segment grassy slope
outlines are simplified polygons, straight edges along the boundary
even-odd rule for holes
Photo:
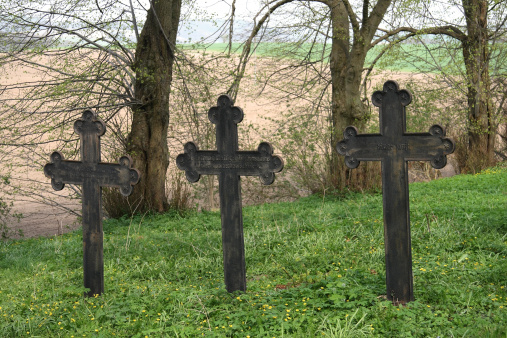
[[[407,43],[398,45],[389,52],[376,64],[375,68],[381,70],[418,73],[428,73],[439,72],[436,67],[435,63],[447,74],[456,74],[465,72],[464,66],[456,66],[462,63],[462,55],[451,47],[451,52],[455,53],[452,57],[449,51],[438,44],[430,44],[424,45]],[[316,61],[322,59],[322,44],[316,44],[309,55],[311,44],[307,43],[284,43],[262,42],[256,48],[255,55],[258,57],[274,57],[281,56],[297,59],[310,58],[311,61]],[[226,53],[228,47],[228,43],[214,43],[206,45],[193,44],[179,45],[182,50],[205,51],[208,53]],[[494,76],[501,60],[497,56],[499,52],[505,45],[498,44],[490,50],[492,54],[491,59],[490,70]],[[386,47],[383,45],[378,45],[369,51],[366,58],[365,65],[369,66],[380,52]],[[239,43],[232,43],[232,53],[240,54],[243,49],[243,44]],[[323,54],[327,57],[329,55],[329,51]],[[331,46],[329,44],[325,46],[329,50]]]
[[[189,336],[325,336],[353,335],[404,336],[505,336],[507,332],[507,167],[491,169],[476,176],[467,175],[410,185],[415,301],[407,307],[394,307],[381,296],[385,293],[385,279],[381,195],[351,194],[343,199],[313,196],[291,203],[273,204],[244,208],[248,290],[246,294],[230,295],[225,292],[222,280],[220,218],[219,213],[192,213],[183,218],[173,214],[105,221],[105,293],[102,297],[85,300],[82,296],[82,251],[81,234],[77,232],[58,237],[2,242],[0,246],[0,337],[25,336]]]
[[[450,56],[444,50],[440,51],[434,51],[430,55],[424,46],[415,44],[402,44],[397,49],[398,55],[403,55],[403,57],[389,57],[389,61],[384,61],[380,62],[376,65],[376,69],[406,72],[430,72],[435,71],[434,67],[427,64],[427,62],[434,62],[437,58],[441,67],[446,67],[452,61]],[[320,44],[315,45],[310,53],[312,46],[308,43],[297,44],[264,42],[259,44],[256,48],[255,53],[256,57],[276,57],[282,55],[285,57],[297,59],[309,58],[313,61],[321,60],[322,56],[322,49],[324,45]],[[228,49],[228,43],[215,43],[207,45],[194,44],[178,45],[181,50],[205,51],[208,53],[226,53]],[[381,45],[373,48],[368,54],[366,60],[366,64],[368,67],[378,54],[385,47]],[[233,43],[231,51],[236,54],[240,54],[243,49],[243,45],[239,43]],[[436,45],[429,45],[429,48],[436,48]],[[329,51],[323,54],[328,57]],[[331,45],[325,46],[329,50]],[[381,60],[387,60],[385,57]]]

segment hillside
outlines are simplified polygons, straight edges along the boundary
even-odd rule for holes
[[[36,336],[157,337],[167,336],[256,337],[351,336],[481,336],[504,337],[507,332],[507,220],[507,166],[491,168],[477,175],[463,175],[410,185],[414,286],[416,301],[405,307],[395,307],[385,300],[385,277],[381,194],[351,194],[344,197],[311,196],[292,202],[245,207],[244,215],[248,292],[230,295],[224,290],[221,247],[220,216],[218,212],[137,216],[132,219],[108,220],[104,225],[105,295],[85,300],[82,295],[82,244],[80,230],[60,236],[0,242],[0,337]]]

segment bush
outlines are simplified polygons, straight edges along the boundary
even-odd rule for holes
[[[4,198],[0,197],[0,235],[2,239],[7,239],[11,237],[13,233],[9,226],[9,222],[13,220],[17,220],[19,222],[22,217],[22,215],[18,213],[13,213],[12,210],[13,203],[6,202]],[[3,185],[7,185],[10,184],[10,179],[8,175],[1,177]],[[18,230],[18,235],[23,236],[22,229]]]
[[[107,216],[111,218],[119,218],[125,215],[131,216],[136,213],[137,208],[139,205],[139,201],[135,200],[131,197],[126,197],[121,194],[118,189],[105,187],[106,188],[102,188],[102,195],[103,207],[105,211]]]

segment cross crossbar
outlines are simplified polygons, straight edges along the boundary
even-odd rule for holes
[[[449,139],[441,139],[445,134],[444,128],[439,125],[433,125],[430,129],[428,133],[404,133],[398,137],[387,137],[381,134],[359,134],[356,128],[352,126],[346,128],[344,134],[345,140],[339,143],[337,149],[339,153],[346,156],[346,165],[350,168],[356,168],[360,161],[370,161],[377,160],[379,161],[395,157],[408,161],[431,161],[431,165],[437,169],[443,168],[446,164],[446,155],[454,146],[453,142]]]
[[[97,185],[104,187],[118,187],[122,195],[129,196],[133,189],[132,182],[137,182],[139,175],[137,171],[131,168],[132,160],[129,156],[120,157],[119,164],[105,163],[100,163],[88,164],[78,161],[63,160],[63,155],[59,152],[55,152],[50,156],[52,166],[47,167],[48,175],[52,177],[52,185],[55,190],[59,190],[63,189],[65,183],[69,184],[82,185],[86,179],[92,177]]]
[[[234,171],[237,176],[258,176],[264,185],[268,185],[274,182],[275,177],[274,173],[280,171],[283,164],[282,160],[277,156],[273,156],[273,150],[271,145],[266,142],[262,142],[258,147],[258,151],[238,151],[230,155],[224,155],[217,151],[199,151],[196,145],[189,141],[184,147],[185,154],[189,156],[180,156],[177,163],[180,169],[186,170],[187,179],[191,182],[196,182],[200,179],[200,175],[218,175],[225,170],[229,170]]]

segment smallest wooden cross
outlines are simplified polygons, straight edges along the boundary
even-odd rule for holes
[[[133,187],[140,179],[140,174],[138,170],[132,168],[132,159],[128,156],[121,157],[118,164],[100,163],[100,137],[105,133],[106,125],[90,111],[83,111],[82,119],[75,121],[74,130],[80,136],[81,142],[80,150],[82,162],[65,160],[60,152],[55,152],[50,155],[51,163],[44,165],[44,173],[51,181],[52,187],[56,190],[62,190],[66,183],[71,184],[82,185],[83,255],[84,287],[90,289],[86,296],[101,295],[104,291],[103,246],[102,211],[101,187],[106,186],[119,188],[122,195],[127,196],[131,194]]]
[[[259,176],[262,183],[266,185],[273,183],[276,172],[280,172],[283,167],[283,160],[277,156],[273,156],[273,150],[270,144],[265,142],[260,143],[257,151],[238,151],[238,137],[237,124],[242,121],[244,115],[242,109],[234,106],[229,96],[223,95],[218,98],[218,106],[211,108],[208,113],[209,120],[216,125],[216,139],[217,151],[199,151],[195,143],[189,142],[184,146],[184,154],[180,154],[176,160],[178,168],[185,170],[187,179],[191,182],[197,182],[201,174],[214,175],[219,175],[219,189],[222,231],[222,239],[224,266],[224,276],[227,292],[246,291],[246,274],[243,227],[240,176]]]
[[[373,92],[372,103],[379,108],[380,134],[359,134],[356,128],[352,126],[347,127],[344,132],[344,139],[336,145],[336,149],[338,153],[345,156],[345,164],[350,168],[356,168],[361,161],[369,161],[376,160],[381,161],[382,171],[383,211],[384,225],[387,298],[395,303],[405,303],[414,300],[413,288],[409,208],[408,161],[412,160],[429,161],[434,168],[439,169],[446,165],[446,156],[454,151],[454,144],[452,140],[445,137],[445,129],[439,125],[431,126],[428,133],[406,133],[406,117],[405,106],[411,103],[412,95],[406,90],[399,90],[398,84],[394,81],[387,81],[384,85],[383,91]]]

